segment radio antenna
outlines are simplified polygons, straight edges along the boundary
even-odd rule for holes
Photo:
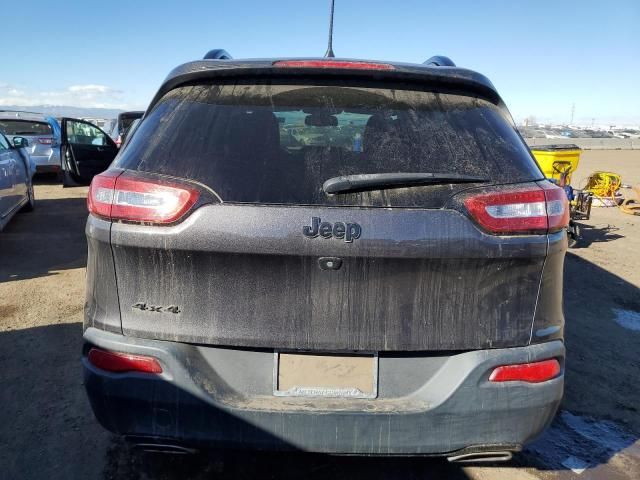
[[[332,47],[333,26],[334,16],[334,6],[335,0],[331,0],[330,18],[329,29],[328,46],[327,50],[325,54],[325,58],[334,58],[335,56]]]

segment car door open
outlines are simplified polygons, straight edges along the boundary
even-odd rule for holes
[[[89,184],[93,177],[106,169],[118,153],[118,148],[111,138],[97,126],[82,120],[71,118],[62,118],[62,137],[61,148],[63,173],[69,176],[75,183]]]

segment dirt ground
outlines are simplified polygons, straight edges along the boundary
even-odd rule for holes
[[[565,398],[560,413],[550,429],[509,464],[469,467],[432,459],[331,457],[307,454],[210,453],[193,457],[142,454],[103,430],[94,419],[84,393],[80,366],[81,330],[86,254],[84,234],[86,188],[64,188],[43,178],[36,187],[37,211],[17,215],[0,235],[0,479],[104,479],[269,478],[472,479],[536,479],[577,478],[640,479],[640,217],[627,216],[615,208],[594,208],[591,221],[584,222],[584,241],[566,257],[565,286],[566,342],[568,351]],[[579,171],[573,176],[575,186],[593,170],[611,170],[622,174],[624,183],[640,184],[640,151],[585,151]]]

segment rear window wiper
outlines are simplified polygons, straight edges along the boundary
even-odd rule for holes
[[[335,194],[368,190],[376,190],[417,186],[450,184],[463,183],[486,183],[490,181],[488,178],[452,173],[430,173],[417,172],[413,173],[389,173],[361,174],[341,176],[331,178],[325,181],[323,185],[324,192],[328,194]]]

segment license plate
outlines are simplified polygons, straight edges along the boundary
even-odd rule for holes
[[[357,355],[313,354],[281,352],[276,352],[274,360],[274,395],[283,396],[330,397],[365,398],[376,398],[378,386],[378,358],[376,354]]]

